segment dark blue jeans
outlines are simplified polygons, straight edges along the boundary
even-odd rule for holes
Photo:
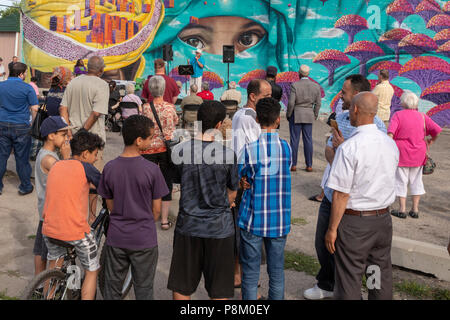
[[[292,165],[297,167],[298,151],[300,139],[300,135],[302,135],[304,154],[306,167],[312,167],[313,155],[312,125],[312,123],[295,123],[295,117],[294,112],[289,119],[290,140],[292,151]]]
[[[330,254],[325,245],[325,236],[328,228],[331,212],[331,203],[325,196],[320,205],[317,223],[315,238],[315,247],[319,262],[321,267],[319,272],[316,277],[318,284],[317,284],[320,289],[328,291],[333,291],[334,287],[335,279],[335,264],[334,255]]]
[[[18,189],[22,192],[29,192],[33,187],[30,180],[32,169],[29,161],[31,145],[30,125],[9,123],[5,122],[0,122],[0,192],[3,188],[3,184],[2,180],[7,168],[7,161],[11,154],[12,149],[14,149],[14,153],[16,164],[16,170],[21,182]]]
[[[265,247],[267,256],[267,270],[269,277],[269,300],[283,300],[285,288],[284,263],[284,252],[287,236],[276,238],[269,238],[256,236],[240,228],[241,237],[240,246],[240,261],[242,269],[242,279],[241,283],[242,289],[242,300],[256,300],[257,296],[258,282],[260,273],[262,246],[263,242]]]

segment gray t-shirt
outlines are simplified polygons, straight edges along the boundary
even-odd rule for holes
[[[234,222],[226,189],[237,190],[239,182],[236,157],[233,151],[216,142],[208,142],[196,140],[190,140],[176,146],[172,152],[172,159],[177,158],[174,173],[174,182],[181,182],[181,193],[179,209],[175,232],[192,237],[222,239],[234,235]]]
[[[71,124],[81,129],[93,110],[103,115],[97,120],[89,131],[98,135],[106,142],[105,121],[104,115],[108,115],[109,87],[107,82],[96,76],[85,75],[81,75],[71,81],[65,90],[61,105],[68,107],[69,117]]]
[[[44,173],[41,166],[41,162],[44,157],[48,155],[52,156],[57,160],[59,160],[57,153],[41,148],[36,158],[35,167],[35,184],[38,201],[38,209],[40,221],[43,221],[43,211],[45,200],[46,187],[48,174]]]

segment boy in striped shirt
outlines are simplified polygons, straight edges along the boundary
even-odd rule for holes
[[[280,123],[280,105],[274,98],[263,98],[256,104],[257,122],[261,125],[262,133],[258,140],[252,143],[246,144],[240,156],[239,167],[239,175],[248,181],[250,188],[244,192],[240,208],[238,223],[241,232],[240,251],[240,262],[242,266],[242,300],[256,300],[260,267],[262,244],[264,244],[267,254],[267,262],[269,277],[269,300],[284,300],[284,251],[287,235],[290,231],[291,215],[291,181],[290,168],[292,163],[290,145],[284,140],[280,139],[277,130]]]

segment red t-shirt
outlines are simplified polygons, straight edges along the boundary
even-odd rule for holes
[[[179,89],[174,79],[166,75],[159,75],[162,76],[165,80],[165,91],[163,96],[163,100],[169,103],[173,104],[173,98],[178,96],[180,93]],[[148,100],[148,102],[152,102],[153,98],[149,90],[148,86],[149,80],[152,76],[149,76],[147,80],[145,81],[142,93],[142,98],[144,98]]]
[[[214,96],[212,92],[210,91],[202,91],[198,93],[197,92],[197,96],[201,97],[204,100],[214,100]]]

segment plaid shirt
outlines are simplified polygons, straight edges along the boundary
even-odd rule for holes
[[[240,206],[238,223],[239,227],[257,236],[272,238],[282,237],[290,232],[291,218],[291,181],[290,168],[292,163],[290,146],[287,142],[279,138],[278,133],[262,133],[257,141],[245,145],[239,163],[239,173],[240,177],[246,176],[251,188],[244,192]]]

